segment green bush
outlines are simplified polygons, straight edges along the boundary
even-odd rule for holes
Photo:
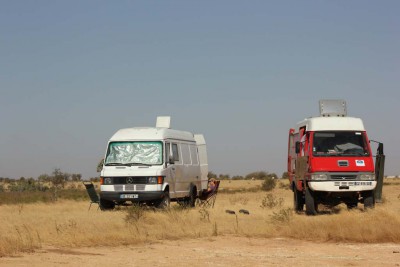
[[[270,191],[274,189],[276,185],[276,180],[274,178],[270,177],[266,177],[264,180],[264,181],[261,186],[261,189],[264,191]]]

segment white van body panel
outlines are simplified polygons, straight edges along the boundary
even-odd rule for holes
[[[117,142],[144,142],[149,141],[162,143],[162,164],[157,165],[107,166],[105,161],[101,174],[101,178],[119,179],[124,182],[128,177],[137,178],[157,177],[162,176],[164,180],[162,185],[150,184],[125,184],[125,183],[101,185],[101,192],[107,193],[116,192],[122,193],[124,192],[137,193],[151,191],[163,191],[168,187],[171,200],[177,200],[188,197],[192,187],[196,186],[198,192],[207,188],[207,181],[208,167],[205,138],[201,135],[194,135],[190,132],[177,130],[161,127],[137,127],[133,128],[127,128],[118,130],[109,140],[107,149],[110,143]],[[169,154],[167,154],[171,143],[172,150],[177,152],[176,158],[173,164],[168,163]],[[157,125],[169,126],[169,120],[165,118],[157,121]],[[106,150],[105,160],[108,152]]]
[[[195,134],[194,137],[196,141],[198,151],[198,155],[200,164],[201,174],[201,188],[207,188],[208,184],[208,160],[207,155],[206,144],[204,136],[200,134]]]

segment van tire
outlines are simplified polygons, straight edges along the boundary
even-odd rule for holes
[[[190,187],[189,196],[185,198],[183,202],[183,206],[188,207],[195,207],[197,196],[197,188],[194,186]]]
[[[166,191],[165,190],[163,198],[161,199],[157,205],[157,208],[164,209],[165,209],[169,208],[171,200],[170,199],[169,193],[170,192]]]
[[[188,202],[188,206],[191,207],[195,207],[197,195],[197,189],[196,187],[192,187],[190,191],[189,199]]]
[[[101,210],[104,211],[109,210],[113,210],[115,207],[115,203],[112,201],[107,200],[100,198],[99,205]]]
[[[307,187],[306,189],[305,196],[306,214],[309,215],[316,215],[317,213],[317,203],[315,200],[315,198],[313,192]]]

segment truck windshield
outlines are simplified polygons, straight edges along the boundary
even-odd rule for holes
[[[124,142],[110,142],[108,147],[107,154],[105,161],[105,165],[124,165],[128,166],[137,165],[158,165],[162,164],[162,142],[144,142],[126,141]]]
[[[364,156],[369,155],[368,146],[366,142],[365,134],[361,132],[333,131],[331,132],[315,132],[313,139],[313,155],[316,156]]]

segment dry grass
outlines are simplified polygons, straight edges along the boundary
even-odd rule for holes
[[[344,206],[339,206],[333,211],[328,211],[321,215],[310,217],[292,212],[292,192],[279,182],[276,188],[268,193],[260,191],[229,194],[219,193],[214,209],[182,209],[174,203],[169,211],[139,210],[129,210],[125,207],[111,212],[101,212],[94,206],[88,211],[89,201],[62,201],[50,204],[34,204],[4,205],[0,206],[0,256],[10,255],[34,250],[43,246],[70,247],[135,244],[149,241],[183,239],[224,235],[232,235],[252,237],[284,237],[320,241],[365,242],[369,243],[382,242],[391,242],[400,243],[400,183],[393,181],[385,181],[384,192],[384,203],[377,205],[375,209],[367,212],[362,211],[362,207],[349,212]],[[223,181],[220,187],[234,190],[259,186],[262,181]],[[261,204],[271,192],[278,199],[282,199],[282,204],[270,207]],[[242,209],[248,210],[251,214],[238,213]],[[236,214],[229,214],[224,211],[228,209],[235,211]]]

